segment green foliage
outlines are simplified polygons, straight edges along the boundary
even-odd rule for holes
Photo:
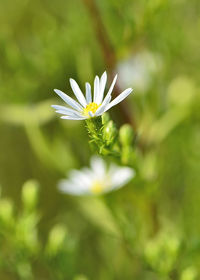
[[[0,232],[0,244],[1,248],[0,257],[0,274],[1,278],[6,277],[10,277],[10,279],[41,279],[43,273],[49,279],[57,278],[58,279],[71,279],[70,273],[73,271],[73,264],[72,260],[76,250],[75,241],[68,235],[64,225],[60,224],[54,225],[49,231],[47,241],[43,245],[39,233],[38,224],[40,216],[37,209],[38,195],[39,197],[37,182],[31,181],[27,181],[22,188],[22,207],[16,214],[16,209],[12,202],[4,198],[0,198],[0,223],[1,227]],[[70,262],[68,260],[70,256]],[[70,264],[70,268],[67,266]]]
[[[133,130],[131,126],[127,124],[123,125],[118,132],[116,126],[112,120],[111,121],[107,112],[102,117],[92,118],[86,121],[88,132],[91,139],[90,142],[92,147],[94,147],[100,155],[108,156],[112,156],[116,159],[121,161],[124,165],[129,165],[134,162],[134,156],[133,141],[134,135]]]
[[[118,152],[117,142],[118,142],[116,138],[117,134],[117,130],[112,120],[107,119],[103,119],[103,123],[102,124],[102,119],[103,118],[99,117],[97,118],[93,118],[86,120],[86,123],[89,135],[91,139],[91,144],[96,147],[98,152],[103,155],[108,155],[119,156],[119,150]]]

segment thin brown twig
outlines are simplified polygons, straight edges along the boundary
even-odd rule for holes
[[[114,49],[110,42],[109,38],[100,15],[98,8],[94,0],[83,0],[84,3],[86,7],[89,12],[92,23],[94,27],[95,32],[100,45],[101,49],[105,62],[107,69],[112,71],[116,64],[116,60],[115,53]]]
[[[117,60],[116,56],[115,51],[111,43],[107,32],[101,17],[101,15],[97,6],[95,0],[82,0],[90,15],[91,20],[94,27],[95,32],[103,55],[106,67],[112,74],[112,78],[114,76],[114,72],[113,72],[116,67]],[[123,102],[119,104],[121,113],[121,117],[122,117],[124,122],[131,124],[133,128],[137,135],[137,128],[136,123],[133,117],[134,116],[130,114],[130,109],[126,100],[123,101]],[[155,236],[159,229],[160,225],[159,225],[157,205],[153,202],[150,208],[151,208],[152,219],[153,229],[153,236],[154,234]],[[138,141],[138,146],[140,150],[144,153],[145,149],[145,144],[140,141],[142,140]],[[121,91],[119,84],[116,84],[115,91],[115,95],[118,95]]]
[[[106,66],[106,67],[112,74],[112,76],[115,76],[113,72],[115,68],[117,60],[116,58],[115,51],[111,43],[108,35],[103,22],[98,8],[96,4],[95,0],[83,0],[84,3],[90,15],[99,44],[101,48],[102,54],[103,55]],[[136,129],[136,125],[134,120],[130,115],[130,110],[128,105],[126,101],[123,101],[125,102],[119,104],[121,112],[121,115],[124,121],[125,122],[130,124],[133,126],[134,130]],[[115,95],[118,95],[121,91],[119,84],[116,84],[115,89]]]

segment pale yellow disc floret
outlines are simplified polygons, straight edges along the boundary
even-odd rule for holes
[[[103,182],[98,181],[94,181],[92,185],[91,190],[93,194],[99,194],[103,192],[105,186],[101,183]]]
[[[100,106],[102,104],[99,104],[99,105],[93,102],[89,103],[83,110],[83,115],[85,116],[89,116],[89,112],[92,112],[94,115],[95,113]]]

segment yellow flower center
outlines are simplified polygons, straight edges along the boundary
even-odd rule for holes
[[[94,115],[95,113],[100,106],[102,104],[99,104],[99,105],[93,102],[89,103],[86,107],[86,108],[83,109],[83,115],[88,116],[89,116],[89,112],[91,111]]]
[[[98,194],[102,193],[102,192],[104,188],[104,184],[103,186],[102,182],[98,181],[94,181],[92,186],[91,190],[93,194]]]

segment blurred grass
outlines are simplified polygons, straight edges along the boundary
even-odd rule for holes
[[[0,229],[0,280],[33,279],[138,279],[146,280],[169,279],[194,280],[200,278],[200,229],[199,225],[200,213],[200,172],[200,107],[199,82],[200,68],[199,49],[200,21],[199,17],[200,5],[199,0],[166,0],[138,1],[128,0],[42,1],[14,1],[0,1],[0,181],[3,197],[0,202],[0,216],[4,215],[7,208],[8,221],[12,222],[12,228],[8,228],[3,217]],[[136,138],[143,145],[135,147],[137,176],[132,184],[99,200],[95,198],[76,198],[61,195],[57,190],[57,181],[65,176],[70,168],[78,168],[88,163],[91,153],[88,143],[88,137],[83,122],[61,121],[49,106],[60,102],[53,92],[55,87],[71,94],[68,81],[70,77],[76,78],[83,89],[86,81],[92,82],[95,74],[101,74],[106,68],[109,72],[110,79],[115,72],[121,72],[115,94],[125,87],[133,86],[135,92],[124,105],[112,109],[111,114],[118,127],[125,121],[127,113],[130,121],[134,122]],[[16,232],[22,229],[17,227],[16,221],[32,221],[33,217],[25,219],[21,194],[22,185],[32,177],[40,183],[39,204],[33,211],[40,213],[40,221],[29,225],[28,231],[37,231],[39,247],[44,249],[47,245],[49,236],[59,235],[58,241],[65,244],[64,249],[48,257],[42,255],[43,249],[32,255],[32,249],[21,247]],[[172,251],[171,246],[175,239],[179,245]],[[151,60],[155,68],[148,67]],[[52,228],[58,224],[56,230],[52,232]],[[9,256],[6,264],[2,261]],[[129,84],[123,84],[128,78]],[[8,197],[11,202],[5,202]]]

